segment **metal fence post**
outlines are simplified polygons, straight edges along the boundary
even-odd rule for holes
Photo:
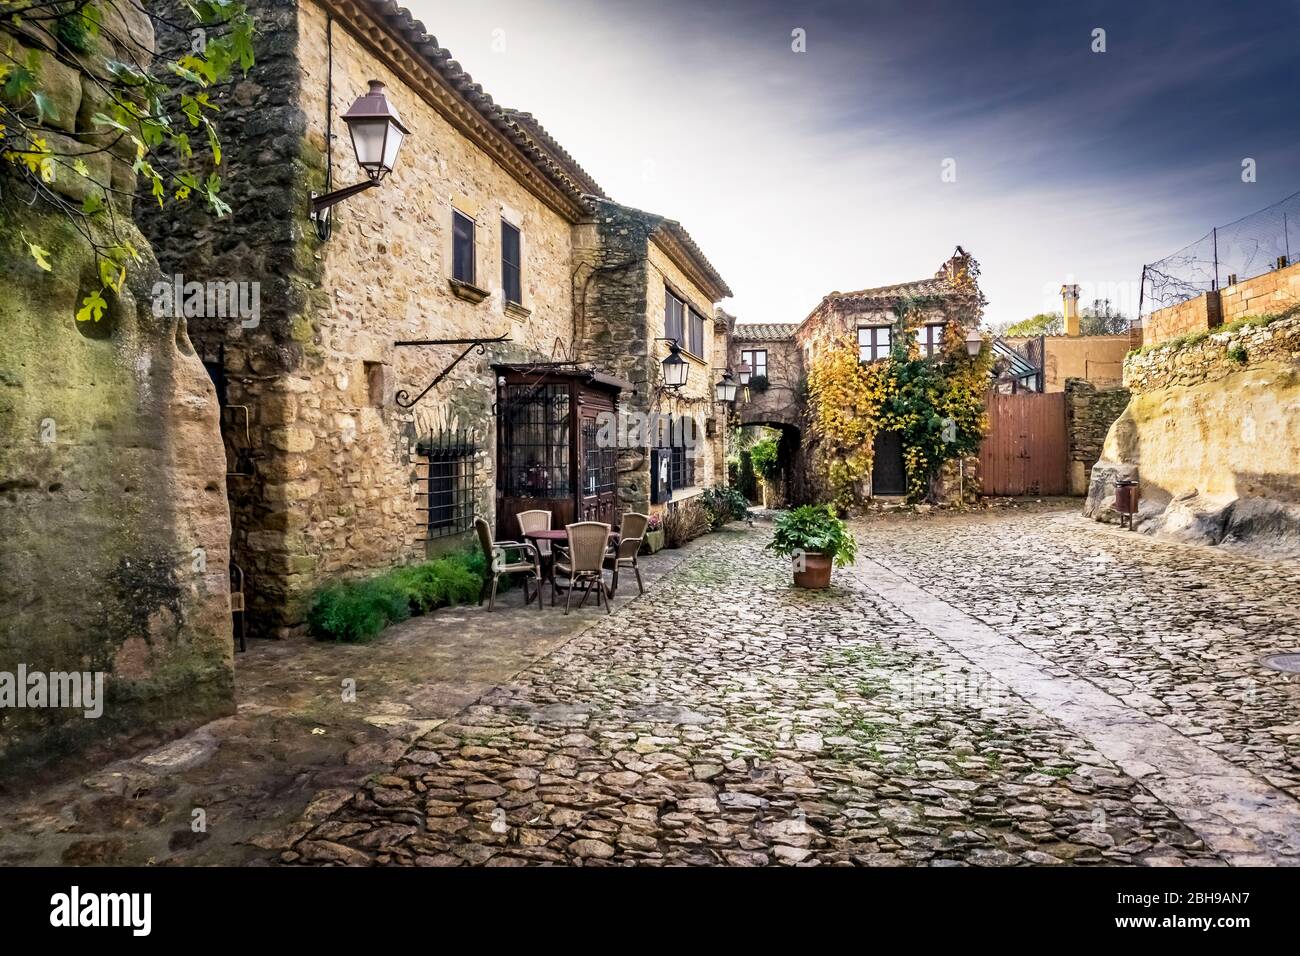
[[[1218,275],[1219,271],[1217,240],[1217,227],[1212,227],[1213,242],[1214,268],[1214,280],[1212,286],[1213,291],[1219,289],[1219,279]]]

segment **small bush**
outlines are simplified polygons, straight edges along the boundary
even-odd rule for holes
[[[715,529],[720,528],[732,520],[742,520],[747,516],[748,500],[735,488],[709,487],[700,497],[700,503],[706,510],[711,527]]]
[[[769,387],[769,381],[766,375],[757,374],[759,375],[752,375],[749,382],[749,388],[758,393],[762,393],[767,391]]]
[[[479,596],[485,572],[485,560],[480,552],[469,552],[398,568],[371,579],[330,584],[319,590],[314,597],[308,615],[309,630],[317,639],[366,644],[387,626],[442,607],[471,602]]]
[[[778,443],[776,439],[770,438],[753,444],[749,452],[753,470],[758,477],[766,481],[775,480],[779,473],[778,454]]]
[[[664,518],[665,546],[669,548],[677,548],[707,532],[710,527],[710,518],[706,509],[698,501],[690,500],[669,508]]]
[[[1237,363],[1243,365],[1247,364],[1248,358],[1248,354],[1244,345],[1237,343],[1230,347],[1227,351],[1228,357]]]

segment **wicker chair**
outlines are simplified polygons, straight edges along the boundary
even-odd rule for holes
[[[597,590],[597,606],[604,597],[606,613],[610,612],[609,596],[604,583],[603,571],[609,540],[610,525],[599,522],[577,522],[566,526],[568,542],[567,549],[555,549],[555,563],[552,576],[552,606],[556,599],[556,592],[561,586],[558,579],[564,577],[567,583],[563,587],[566,593],[565,614],[569,611],[572,593],[575,588],[582,587],[584,592],[579,607],[583,605],[594,584]]]
[[[526,542],[504,541],[493,541],[489,524],[483,518],[476,518],[474,523],[477,535],[486,560],[485,576],[479,602],[481,607],[485,596],[489,596],[488,610],[493,611],[500,576],[504,574],[521,573],[526,575],[523,584],[526,607],[532,600],[528,592],[528,578],[532,579],[535,585],[538,610],[542,611],[542,575],[538,552],[534,545]]]
[[[639,594],[644,594],[644,587],[638,564],[638,555],[642,545],[650,516],[630,512],[623,515],[618,543],[609,549],[605,560],[612,563],[613,570],[610,593],[617,594],[620,569],[631,568],[636,576]]]
[[[518,513],[517,518],[520,529],[521,538],[527,541],[527,534],[536,531],[548,530],[551,528],[552,512],[545,510],[530,510]],[[549,556],[551,551],[550,541],[541,540],[537,542],[538,553],[543,557]]]

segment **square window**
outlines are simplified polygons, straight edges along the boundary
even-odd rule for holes
[[[860,326],[858,331],[859,360],[864,363],[887,358],[890,352],[891,334],[891,326]]]

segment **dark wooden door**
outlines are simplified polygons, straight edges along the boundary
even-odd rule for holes
[[[874,444],[871,492],[873,496],[896,496],[906,494],[906,478],[904,466],[901,434],[893,431],[883,431],[877,433]]]
[[[1068,493],[1068,444],[1064,393],[1028,393],[1006,394],[991,392],[985,397],[990,429],[980,448],[980,477],[982,492],[987,495],[1062,495]]]

